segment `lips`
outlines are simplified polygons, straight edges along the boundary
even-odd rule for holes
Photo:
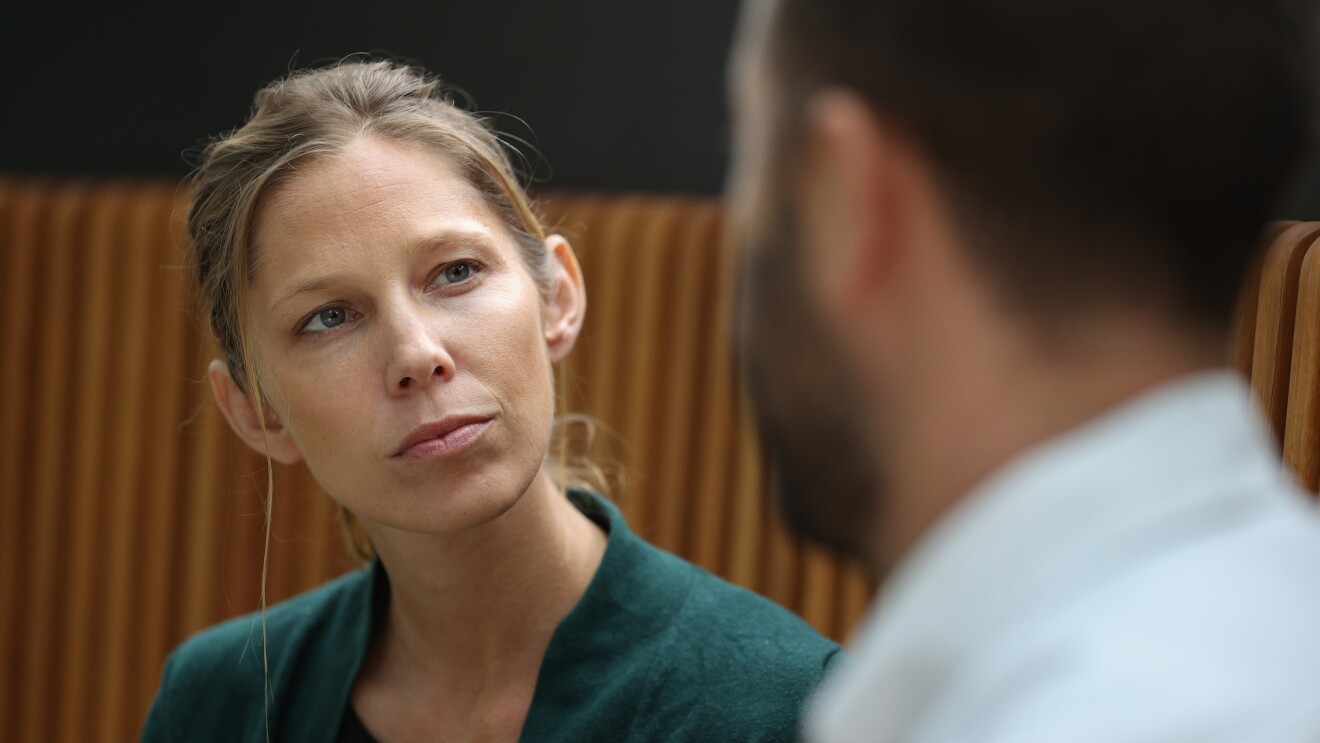
[[[424,424],[413,430],[403,441],[393,454],[395,458],[419,460],[436,458],[456,454],[473,444],[493,419],[489,416],[477,415],[451,415],[436,421]]]

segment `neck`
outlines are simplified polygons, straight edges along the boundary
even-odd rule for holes
[[[1091,319],[1048,344],[1018,328],[1003,325],[963,335],[958,343],[932,343],[931,364],[913,374],[904,387],[904,401],[890,408],[899,411],[902,436],[878,434],[878,461],[890,463],[886,506],[876,517],[869,544],[881,546],[869,556],[877,568],[889,567],[943,515],[997,470],[1030,449],[1097,418],[1137,396],[1179,377],[1224,365],[1225,356],[1221,339],[1189,340],[1185,330],[1170,329],[1149,320],[1116,314]]]
[[[542,471],[514,506],[495,520],[457,534],[427,535],[377,527],[370,534],[390,578],[391,595],[386,620],[373,641],[373,654],[381,665],[418,679],[439,680],[461,678],[467,686],[498,685],[511,678],[534,678],[554,630],[584,593],[603,555],[606,539],[602,531],[575,508]]]

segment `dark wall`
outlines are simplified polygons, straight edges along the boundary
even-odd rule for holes
[[[1311,220],[1320,220],[1320,155],[1311,158],[1304,171],[1300,182],[1286,201],[1278,210],[1278,217],[1288,219]]]
[[[533,172],[543,185],[571,189],[715,192],[721,187],[727,158],[724,67],[739,0],[345,0],[203,3],[186,0],[116,3],[0,1],[0,47],[7,55],[0,123],[0,172],[111,175],[184,174],[188,168],[181,153],[205,137],[241,123],[257,86],[292,69],[362,51],[385,51],[423,64],[470,93],[480,110],[511,114],[502,127],[511,134],[536,141],[542,160],[532,156]],[[1320,220],[1320,161],[1318,157],[1280,216]]]
[[[202,137],[241,124],[256,88],[291,69],[363,51],[385,51],[424,65],[470,94],[480,110],[517,115],[527,126],[506,118],[504,128],[511,134],[536,141],[545,159],[535,173],[560,188],[714,192],[721,187],[726,153],[724,66],[738,0],[425,0],[256,2],[91,3],[33,5],[30,0],[11,0],[26,7],[0,10],[0,47],[19,64],[3,73],[5,105],[0,130],[0,172],[120,174],[182,174],[189,168],[179,154]]]

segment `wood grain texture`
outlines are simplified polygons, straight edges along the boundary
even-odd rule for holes
[[[1262,264],[1270,246],[1284,231],[1299,223],[1295,221],[1272,222],[1265,232],[1257,252],[1257,258],[1251,263],[1240,294],[1235,312],[1233,324],[1233,336],[1230,343],[1229,353],[1230,363],[1245,376],[1251,378],[1259,300]]]
[[[25,526],[24,572],[29,582],[19,605],[26,613],[19,662],[23,679],[17,710],[19,740],[47,740],[53,737],[56,717],[45,713],[46,700],[59,697],[58,671],[62,663],[62,634],[68,622],[63,577],[66,565],[62,531],[71,498],[67,463],[76,423],[69,393],[76,382],[93,383],[100,381],[70,372],[78,366],[74,329],[83,309],[72,276],[81,275],[81,262],[85,259],[90,190],[84,183],[59,186],[52,194],[54,200],[44,217],[49,249],[38,252],[49,263],[37,294],[33,324],[39,339],[35,356],[36,372],[31,390],[35,404],[32,418],[20,427],[32,438],[33,452],[23,465],[31,468],[32,481],[27,493],[30,509]]]
[[[1298,288],[1302,261],[1309,246],[1320,233],[1320,223],[1300,223],[1282,231],[1265,252],[1262,260],[1251,370],[1251,383],[1258,400],[1269,419],[1279,442],[1283,441],[1287,407]]]
[[[31,579],[26,565],[27,539],[33,519],[30,460],[33,440],[29,428],[36,413],[31,393],[34,381],[37,334],[33,317],[37,309],[37,293],[47,264],[39,255],[47,241],[45,229],[50,202],[46,183],[21,184],[9,181],[0,185],[0,258],[4,269],[0,276],[4,291],[0,301],[3,349],[0,353],[0,594],[10,598],[0,602],[0,672],[17,678],[26,653],[25,606]],[[18,737],[20,695],[14,684],[19,678],[0,679],[0,735],[10,740]]]
[[[1297,248],[1306,252],[1301,262],[1288,396],[1283,433],[1284,458],[1304,486],[1313,491],[1320,487],[1320,247],[1320,230],[1309,245]]]
[[[92,651],[104,635],[101,610],[110,592],[101,572],[113,530],[105,528],[109,500],[100,495],[111,464],[111,453],[105,443],[117,439],[111,409],[112,397],[109,385],[98,379],[93,383],[75,384],[70,391],[77,417],[67,458],[70,469],[69,508],[62,527],[69,560],[64,580],[68,582],[64,637],[65,651],[58,674],[62,693],[76,699],[99,699],[88,692],[99,681],[104,654]],[[123,301],[123,269],[133,264],[129,261],[114,261],[114,243],[122,238],[126,207],[131,197],[123,187],[100,188],[88,205],[87,253],[77,271],[96,280],[79,282],[86,305],[74,330],[74,343],[80,367],[107,371],[117,367],[110,360],[123,333],[122,314],[116,311]],[[54,740],[83,741],[94,737],[92,726],[96,710],[87,710],[88,714],[60,717]]]

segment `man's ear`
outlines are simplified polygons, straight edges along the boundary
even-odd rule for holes
[[[549,348],[552,362],[557,363],[566,357],[575,345],[585,317],[586,305],[586,292],[581,270],[571,246],[565,238],[556,234],[546,238],[545,245],[551,256],[554,276],[554,287],[545,310],[543,323],[545,339]]]
[[[812,293],[832,312],[842,318],[853,316],[885,288],[905,246],[904,238],[909,218],[911,176],[909,144],[899,131],[878,117],[864,99],[849,90],[828,89],[813,95],[806,105],[805,133],[796,199],[800,218],[798,242],[803,248]]]
[[[288,431],[267,408],[264,430],[254,405],[233,379],[226,363],[218,358],[210,362],[208,376],[216,402],[234,432],[253,450],[264,455],[268,451],[272,459],[284,464],[292,464],[302,460],[301,453]]]

